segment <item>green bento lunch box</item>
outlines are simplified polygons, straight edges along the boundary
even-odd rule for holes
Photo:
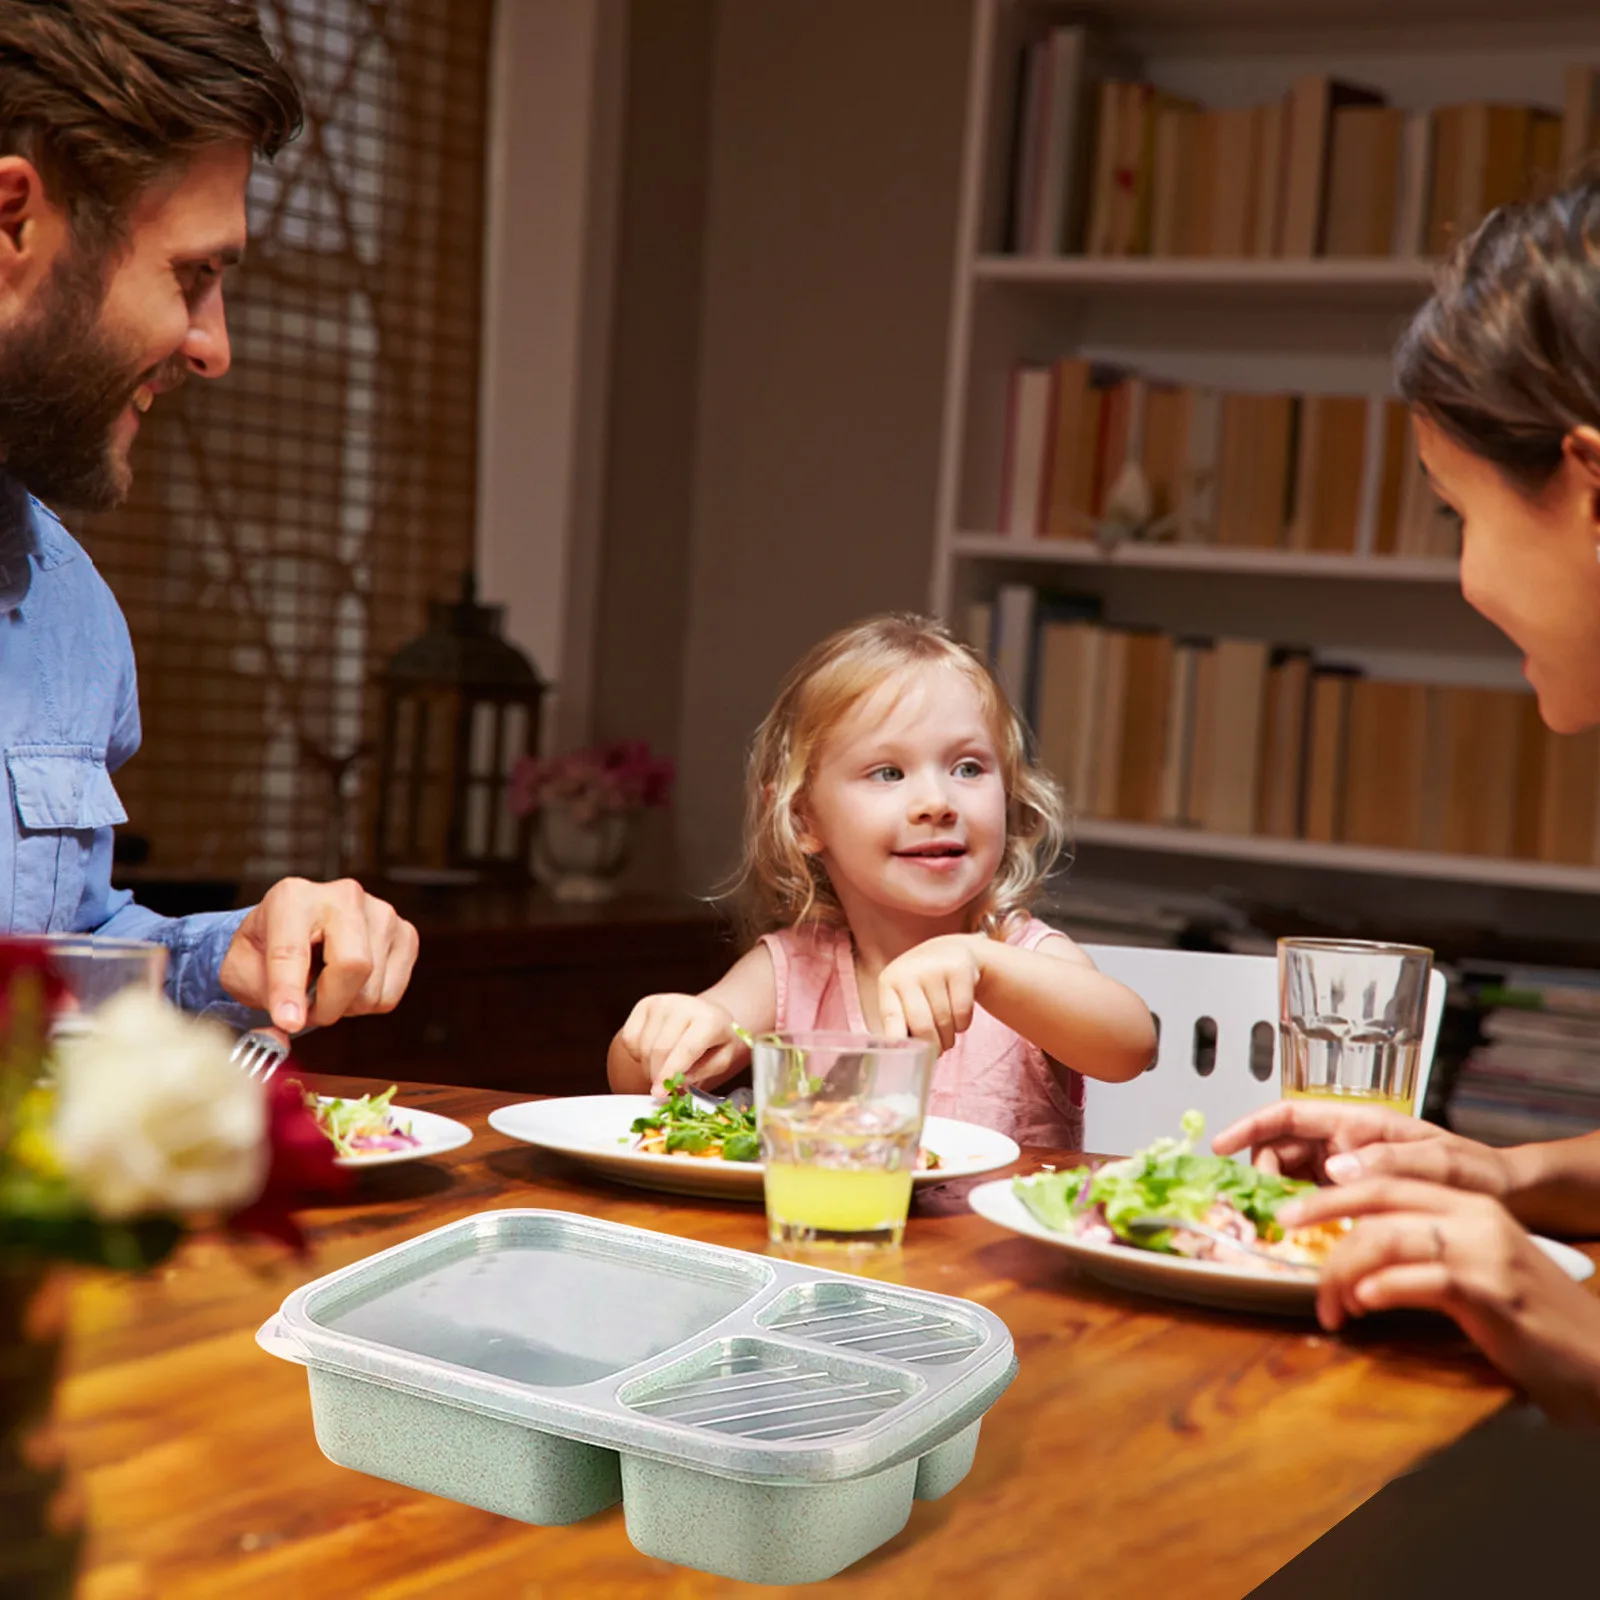
[[[297,1289],[257,1336],[266,1350],[307,1367],[316,1440],[335,1463],[534,1524],[569,1524],[622,1500],[628,1536],[643,1553],[731,1578],[776,1585],[820,1580],[837,1573],[901,1531],[915,1499],[937,1499],[962,1481],[974,1459],[981,1419],[1017,1371],[1011,1337],[1000,1319],[973,1303],[557,1211],[501,1210],[462,1219]]]

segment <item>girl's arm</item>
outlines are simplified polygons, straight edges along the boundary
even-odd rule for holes
[[[1032,951],[978,935],[979,976],[975,999],[991,1014],[1042,1050],[1053,1061],[1088,1076],[1115,1082],[1134,1079],[1148,1067],[1157,1050],[1157,1037],[1150,1011],[1134,990],[1100,972],[1077,945],[1062,934],[1052,934]]]
[[[752,1033],[768,1032],[775,1026],[777,998],[772,959],[764,946],[758,945],[742,957],[717,984],[698,995],[656,994],[641,1000],[612,1041],[607,1058],[607,1076],[612,1091],[620,1093],[659,1093],[667,1079],[680,1074],[697,1087],[712,1087],[734,1075],[749,1060],[749,1051],[731,1031],[736,1021]]]
[[[889,1037],[919,1036],[945,1051],[970,1024],[975,1003],[1041,1049],[1053,1062],[1105,1081],[1133,1079],[1151,1063],[1158,1042],[1149,1009],[1131,989],[1099,972],[1081,949],[1063,935],[1051,934],[1036,950],[1024,950],[981,934],[954,934],[928,939],[886,966],[879,978],[880,1014]]]

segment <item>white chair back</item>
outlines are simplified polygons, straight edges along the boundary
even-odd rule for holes
[[[1208,1136],[1280,1097],[1277,958],[1144,947],[1087,945],[1083,947],[1099,969],[1139,993],[1158,1020],[1160,1040],[1156,1063],[1137,1079],[1120,1085],[1087,1080],[1085,1149],[1102,1154],[1128,1154],[1165,1135],[1177,1135],[1182,1114],[1192,1108],[1205,1115]],[[1419,1112],[1425,1097],[1446,996],[1446,980],[1436,969],[1430,976],[1424,1036],[1419,1057],[1415,1107]]]

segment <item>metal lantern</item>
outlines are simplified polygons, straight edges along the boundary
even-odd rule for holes
[[[521,756],[538,752],[541,702],[547,688],[532,661],[501,637],[504,607],[477,603],[475,578],[468,573],[459,602],[430,602],[428,631],[396,652],[381,674],[384,707],[376,822],[377,867],[456,875],[523,877],[528,873],[531,819],[514,817],[508,804],[512,768]]]

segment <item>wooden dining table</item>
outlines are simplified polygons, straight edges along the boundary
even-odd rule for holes
[[[902,1248],[859,1268],[873,1277],[974,1300],[1003,1318],[1014,1338],[1020,1373],[984,1420],[972,1474],[944,1499],[916,1505],[903,1532],[830,1582],[839,1596],[1135,1596],[1170,1592],[1191,1600],[1237,1600],[1401,1472],[1503,1407],[1510,1391],[1445,1321],[1384,1318],[1332,1339],[1308,1322],[1202,1309],[1099,1286],[1050,1245],[1002,1231],[949,1194],[914,1210]],[[760,1205],[688,1198],[611,1184],[582,1167],[492,1132],[486,1116],[516,1095],[403,1083],[396,1102],[461,1119],[474,1140],[450,1155],[362,1172],[339,1204],[304,1214],[311,1247],[302,1261],[198,1239],[147,1278],[87,1275],[74,1286],[68,1366],[57,1400],[62,1432],[89,1526],[80,1600],[400,1600],[404,1597],[692,1597],[774,1592],[647,1558],[628,1543],[620,1505],[568,1527],[535,1527],[333,1466],[315,1445],[304,1371],[263,1353],[254,1334],[295,1286],[466,1214],[505,1207],[567,1210],[758,1253],[768,1248]],[[1017,1172],[1070,1159],[1063,1151],[1026,1150]],[[387,1085],[324,1078],[323,1092],[362,1093]]]

